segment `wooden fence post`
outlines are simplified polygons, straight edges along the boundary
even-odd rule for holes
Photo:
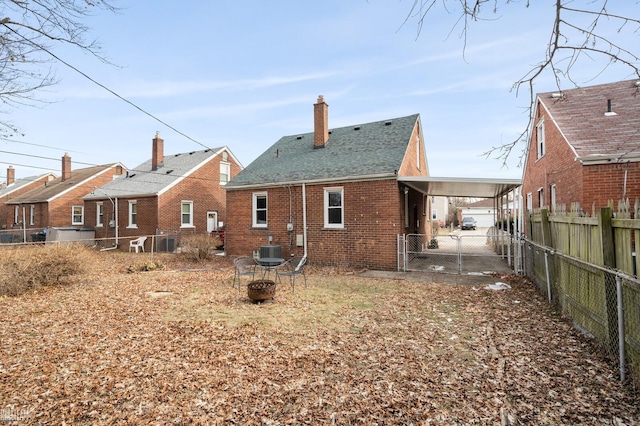
[[[548,214],[548,209],[540,209],[541,219],[541,230],[542,236],[543,242],[542,240],[542,245],[546,247],[553,247],[551,239],[551,232],[549,219]]]
[[[599,208],[597,214],[598,224],[602,245],[600,249],[603,261],[603,266],[611,268],[615,268],[616,265],[612,221],[612,210],[609,206],[605,208]],[[608,350],[611,351],[618,348],[619,343],[618,338],[618,316],[617,301],[616,284],[614,280],[607,280],[607,274],[603,273],[606,305],[606,310],[608,345]]]

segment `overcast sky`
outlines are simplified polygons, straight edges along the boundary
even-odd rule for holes
[[[417,35],[417,21],[405,21],[413,0],[250,1],[246,0],[166,2],[135,0],[116,14],[101,13],[87,21],[92,30],[88,37],[98,39],[112,66],[69,48],[55,50],[60,57],[105,86],[188,137],[174,131],[64,65],[53,64],[60,83],[38,95],[52,103],[11,111],[10,119],[25,135],[1,142],[0,179],[4,178],[8,164],[15,166],[17,178],[52,172],[60,175],[60,159],[66,151],[72,156],[72,169],[120,161],[130,169],[151,158],[151,141],[158,130],[165,141],[165,155],[227,145],[244,167],[282,136],[313,131],[313,105],[321,94],[329,105],[329,128],[372,122],[420,113],[430,176],[445,177],[520,178],[523,171],[517,167],[522,146],[518,147],[504,168],[501,160],[486,159],[482,154],[517,137],[528,125],[528,92],[516,96],[511,85],[544,58],[554,16],[552,0],[538,0],[528,9],[523,2],[510,4],[491,20],[472,23],[465,48],[459,27],[452,30],[457,16],[438,8]],[[604,63],[597,59],[584,67],[584,86],[633,78],[626,69],[613,66],[598,74]],[[535,92],[556,90],[551,75],[540,77]],[[636,1],[619,5],[621,13],[638,15]]]

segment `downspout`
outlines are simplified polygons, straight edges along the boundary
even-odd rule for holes
[[[116,196],[115,201],[115,246],[117,249],[118,245],[118,230],[119,226],[118,215],[118,199]]]
[[[306,185],[303,181],[302,185],[302,189],[303,219],[303,236],[304,242],[303,246],[304,248],[304,252],[303,256],[306,260],[307,256],[307,224],[306,201]]]

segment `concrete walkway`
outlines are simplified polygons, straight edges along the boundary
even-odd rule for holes
[[[391,279],[415,281],[430,283],[446,284],[467,285],[483,285],[494,284],[501,280],[500,275],[464,274],[455,274],[437,273],[425,271],[412,271],[408,272],[390,271],[380,271],[368,270],[358,274],[360,276],[370,278]]]

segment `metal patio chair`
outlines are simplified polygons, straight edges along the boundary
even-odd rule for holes
[[[242,276],[251,277],[251,280],[254,280],[256,272],[258,265],[256,261],[253,257],[246,256],[242,257],[239,257],[234,260],[235,271],[232,286],[235,287],[237,280],[238,290],[240,290],[241,280]]]
[[[292,291],[295,291],[295,280],[296,276],[302,275],[304,278],[304,283],[306,288],[306,275],[304,267],[305,267],[307,259],[306,257],[294,257],[283,263],[276,268],[276,280],[281,280],[281,276],[289,277],[290,284],[292,288]]]

